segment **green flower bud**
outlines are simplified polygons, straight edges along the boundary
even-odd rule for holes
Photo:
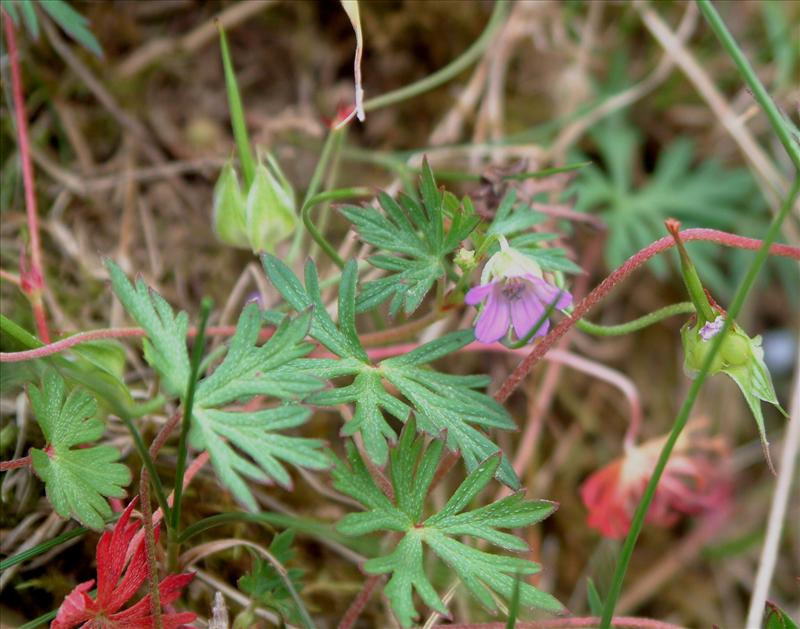
[[[294,233],[298,222],[298,218],[295,209],[295,195],[291,185],[284,175],[275,159],[267,153],[268,169],[262,161],[256,168],[253,183],[248,192],[245,209],[245,222],[250,245],[254,252],[265,252],[273,253],[276,245]]]
[[[245,219],[245,206],[237,175],[232,164],[228,163],[224,167],[216,184],[213,195],[213,228],[218,238],[223,242],[229,245],[242,248],[249,248]]]
[[[266,154],[267,166],[262,162],[257,165],[252,183],[244,196],[241,190],[237,174],[230,162],[223,168],[214,190],[213,205],[213,217],[214,231],[222,242],[240,248],[250,248],[256,253],[264,251],[273,253],[276,245],[294,233],[298,220],[295,210],[295,199],[294,190],[272,155]]]
[[[744,396],[756,422],[763,448],[768,464],[772,469],[761,406],[762,401],[774,405],[782,414],[786,415],[777,398],[771,378],[766,366],[760,336],[751,338],[734,322],[726,331],[719,350],[715,356],[709,369],[709,375],[724,373],[734,380]],[[714,322],[685,324],[681,331],[685,354],[684,369],[689,377],[695,377],[704,363],[712,345],[711,339],[722,332],[723,317],[719,316]]]
[[[475,257],[475,251],[461,247],[454,258],[454,262],[465,274],[471,272],[477,265]]]

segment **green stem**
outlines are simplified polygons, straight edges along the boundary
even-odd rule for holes
[[[265,513],[229,512],[207,517],[187,527],[178,537],[178,541],[183,544],[195,536],[210,529],[227,524],[241,522],[255,523],[265,525],[272,525],[285,528],[290,528],[298,532],[312,537],[332,539],[343,544],[347,545],[349,540],[335,532],[331,527],[320,523],[313,519],[277,513]]]
[[[169,530],[170,527],[170,518],[171,512],[163,486],[160,477],[157,472],[153,459],[150,455],[147,447],[144,443],[142,436],[130,417],[126,416],[121,416],[122,420],[125,424],[132,436],[138,453],[149,474],[155,490],[156,497],[164,515]]]
[[[734,62],[751,91],[754,97],[764,111],[781,143],[787,152],[796,170],[800,173],[800,145],[793,137],[780,111],[759,79],[745,56],[714,7],[709,0],[698,0],[697,4],[715,34]]]
[[[496,0],[491,16],[484,30],[478,39],[463,53],[449,64],[425,78],[406,86],[382,95],[364,101],[364,110],[368,112],[400,102],[436,88],[457,76],[477,60],[487,47],[496,30],[502,25],[510,7],[510,3],[505,0]]]
[[[336,132],[335,142],[331,153],[330,164],[324,185],[325,189],[330,189],[334,187],[338,176],[341,154],[341,150],[346,138],[347,127],[344,127]],[[330,217],[330,202],[325,202],[321,208],[319,218],[317,222],[318,228],[321,233],[326,233],[327,228]],[[315,244],[310,248],[309,257],[316,258],[319,247]]]
[[[708,353],[680,409],[638,506],[633,517],[630,530],[622,548],[613,577],[611,588],[606,598],[602,616],[601,629],[610,629],[617,601],[620,596],[625,575],[659,482],[680,435],[687,423],[692,409],[711,366],[732,323],[740,311],[756,278],[768,255],[770,246],[776,238],[783,222],[791,210],[800,192],[800,178],[796,178],[788,197],[772,222],[763,241],[737,290],[730,307],[722,329],[712,340]]]
[[[645,328],[669,317],[681,314],[690,314],[695,312],[695,308],[692,302],[682,302],[664,307],[633,320],[622,324],[612,325],[602,325],[583,320],[578,321],[577,326],[581,331],[598,336],[619,336],[628,334]]]
[[[343,268],[345,263],[334,247],[326,240],[324,236],[317,228],[311,219],[310,213],[313,207],[320,203],[344,199],[356,196],[370,196],[374,195],[374,191],[367,188],[359,187],[354,187],[329,191],[314,195],[305,202],[301,210],[302,219],[307,230],[314,240],[339,268]]]
[[[342,137],[346,132],[345,128],[335,130],[331,130],[328,134],[323,145],[321,152],[305,194],[302,207],[304,207],[313,196],[317,194],[332,154],[335,148],[339,142],[338,138]],[[303,230],[297,230],[288,255],[288,259],[290,262],[295,260],[300,251],[302,242],[303,234]]]
[[[526,346],[549,318],[556,308],[556,305],[563,293],[562,289],[551,302],[539,318],[525,336],[515,342],[508,345],[509,348],[514,349],[518,349]]]
[[[226,35],[221,23],[217,23],[220,36],[220,45],[231,119],[231,123],[242,169],[245,183],[245,189],[248,190],[254,179],[255,163],[247,132],[243,108],[234,70],[229,51]]]
[[[200,367],[205,346],[205,336],[208,319],[212,306],[211,298],[204,298],[201,305],[200,319],[192,351],[190,376],[187,385],[187,390],[183,406],[183,413],[178,448],[176,474],[172,515],[171,535],[168,544],[168,565],[171,572],[177,568],[177,556],[180,545],[177,534],[179,529],[182,501],[183,486],[188,448],[187,441],[190,426],[196,387],[200,371]]]

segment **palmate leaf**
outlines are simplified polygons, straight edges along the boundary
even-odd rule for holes
[[[176,317],[171,307],[158,293],[148,287],[141,278],[137,278],[134,285],[130,283],[123,270],[108,258],[105,265],[110,275],[114,292],[127,311],[148,334],[143,343],[145,359],[159,374],[164,389],[169,395],[180,396],[185,394],[190,371],[186,340],[188,328],[188,315],[181,311]]]
[[[353,376],[351,384],[313,394],[306,401],[312,404],[329,407],[353,402],[355,408],[354,416],[342,429],[343,436],[362,435],[366,451],[374,464],[385,465],[390,445],[396,438],[396,433],[387,420],[386,413],[405,423],[413,410],[420,430],[436,438],[444,435],[449,449],[460,452],[469,471],[473,469],[483,460],[500,450],[480,428],[515,430],[516,426],[506,410],[480,390],[489,383],[485,376],[457,376],[435,372],[428,364],[460,349],[475,339],[472,330],[455,332],[426,344],[403,356],[387,359],[375,365],[370,362],[356,332],[354,308],[356,301],[357,267],[353,260],[343,270],[339,295],[339,326],[334,323],[321,301],[316,267],[310,260],[306,266],[306,288],[302,286],[290,269],[275,257],[265,254],[262,258],[267,275],[288,303],[297,310],[313,307],[313,319],[309,334],[336,355],[339,359],[302,359],[293,366],[325,379]],[[519,487],[519,480],[504,456],[497,477],[513,488]],[[386,390],[387,383],[399,390],[406,400],[399,399]]]
[[[282,430],[294,428],[306,422],[311,412],[297,403],[305,395],[320,388],[324,382],[313,374],[292,364],[314,347],[305,341],[313,314],[308,308],[296,318],[285,318],[277,327],[269,340],[259,346],[258,341],[263,316],[256,304],[249,304],[242,312],[224,359],[211,374],[201,380],[196,387],[189,438],[192,447],[208,450],[215,472],[241,503],[253,510],[258,508],[244,477],[263,482],[273,481],[290,488],[291,479],[283,463],[314,469],[325,469],[331,464],[321,449],[323,441],[278,434]],[[165,300],[139,280],[133,287],[119,267],[108,261],[114,290],[128,311],[149,334],[144,343],[146,359],[160,374],[165,391],[178,396],[184,396],[189,369],[186,342],[188,319],[185,312],[176,315]],[[282,401],[283,405],[252,411],[239,411],[228,408],[232,404],[248,400],[256,396],[266,396]]]
[[[356,228],[362,241],[390,254],[380,253],[368,259],[372,265],[389,272],[388,276],[365,283],[357,302],[358,312],[370,310],[390,299],[389,311],[393,317],[402,308],[406,314],[411,314],[417,309],[435,282],[448,273],[447,257],[466,239],[479,222],[478,217],[462,209],[458,201],[452,194],[439,192],[428,163],[424,160],[421,179],[421,203],[409,196],[401,194],[398,202],[382,191],[377,197],[384,213],[372,207],[345,206],[339,210]]]
[[[518,575],[536,574],[540,569],[539,564],[517,557],[493,554],[470,546],[458,539],[467,536],[484,540],[504,549],[518,552],[528,550],[524,540],[502,530],[530,526],[548,517],[557,506],[548,501],[529,501],[519,492],[486,506],[471,510],[465,510],[493,478],[500,462],[500,456],[491,456],[474,469],[438,513],[425,518],[424,503],[441,458],[443,443],[435,441],[425,448],[423,436],[417,436],[413,419],[408,422],[391,454],[390,473],[394,496],[393,502],[378,488],[356,448],[348,443],[348,464],[339,462],[333,472],[334,486],[363,504],[368,509],[361,513],[347,514],[336,527],[344,535],[357,536],[379,531],[402,533],[402,538],[388,555],[367,560],[363,568],[370,574],[391,574],[385,592],[402,626],[409,627],[418,616],[413,597],[414,590],[428,606],[440,613],[447,614],[445,606],[425,572],[424,558],[426,546],[458,576],[473,596],[488,610],[496,610],[493,593],[507,600],[513,598],[515,586],[519,588],[519,600],[522,605],[557,612],[564,609],[555,598],[524,582],[516,583]]]
[[[82,389],[76,388],[67,395],[66,383],[54,369],[45,372],[42,389],[31,385],[29,392],[32,407],[47,442],[47,447],[43,450],[32,448],[31,453],[34,470],[44,482],[48,498],[61,517],[73,517],[92,529],[101,530],[111,513],[106,497],[122,498],[125,494],[124,487],[130,483],[131,475],[127,467],[119,462],[120,452],[112,446],[80,447],[98,440],[104,432],[103,422],[95,418],[97,407],[94,398]]]
[[[309,373],[286,365],[306,354],[314,347],[305,341],[312,314],[309,310],[294,319],[286,318],[277,328],[269,340],[260,346],[256,345],[261,325],[261,314],[257,304],[249,304],[242,313],[225,359],[211,375],[200,381],[196,389],[189,443],[199,449],[208,449],[212,464],[219,477],[241,502],[254,511],[258,506],[242,476],[260,481],[274,481],[287,488],[291,487],[291,479],[282,462],[311,469],[329,468],[329,460],[320,448],[325,444],[320,440],[281,435],[276,431],[296,427],[306,422],[310,414],[309,410],[295,403],[254,411],[231,411],[218,408],[259,395],[266,395],[283,400],[296,400],[321,386],[321,381]]]

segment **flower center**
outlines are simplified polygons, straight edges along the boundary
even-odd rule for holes
[[[503,296],[509,301],[513,301],[521,298],[525,292],[526,282],[520,278],[508,278],[505,282],[502,289]]]

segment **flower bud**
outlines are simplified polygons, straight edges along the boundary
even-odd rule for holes
[[[782,414],[786,415],[777,398],[771,378],[764,361],[764,354],[761,344],[761,336],[751,338],[737,325],[733,323],[725,332],[719,349],[712,362],[708,372],[709,376],[722,372],[734,380],[745,398],[756,422],[767,463],[772,467],[761,406],[761,402],[766,402],[775,406]],[[722,326],[717,326],[720,316],[711,323],[686,323],[681,331],[685,354],[684,369],[689,377],[695,377],[704,363],[713,343],[711,341],[714,336],[723,333]]]
[[[230,163],[224,167],[215,187],[213,202],[214,229],[221,242],[240,248],[250,248],[256,253],[264,251],[272,253],[278,243],[290,236],[296,228],[298,220],[295,210],[295,198],[293,188],[282,172],[277,161],[268,153],[266,157],[267,164],[260,162],[255,169],[253,181],[244,196],[241,190],[236,172]]]
[[[254,252],[273,252],[277,244],[294,233],[298,220],[295,210],[295,198],[293,188],[282,172],[277,162],[271,155],[267,154],[268,169],[262,161],[256,168],[253,182],[248,193],[245,210],[245,221],[250,245]]]
[[[466,274],[470,273],[475,268],[477,264],[475,257],[475,251],[462,247],[459,250],[454,258],[454,264]]]
[[[229,245],[242,248],[249,248],[245,220],[244,201],[236,172],[232,164],[228,163],[224,167],[216,184],[213,195],[213,228],[219,239]]]

